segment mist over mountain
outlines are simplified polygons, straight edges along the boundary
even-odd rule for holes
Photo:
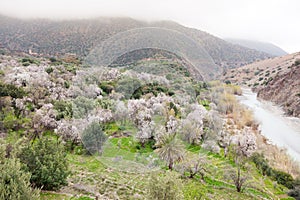
[[[56,21],[44,19],[36,19],[26,20],[0,16],[0,47],[7,49],[10,51],[31,52],[48,56],[57,56],[69,53],[74,53],[80,57],[84,57],[88,55],[93,48],[117,34],[134,29],[154,27],[176,31],[193,41],[197,46],[201,46],[202,50],[207,52],[207,59],[206,63],[211,63],[207,67],[219,68],[219,72],[224,68],[233,68],[242,66],[253,62],[257,60],[262,60],[272,56],[268,54],[251,49],[229,43],[208,33],[195,29],[185,27],[177,23],[169,21],[149,22],[144,22],[129,18],[107,18],[103,17],[91,19],[73,20],[64,20]],[[181,49],[180,45],[184,43],[173,37],[173,43],[178,44],[176,48]],[[191,55],[195,49],[191,48],[186,50]],[[127,45],[135,42],[133,41],[127,41]],[[114,44],[120,46],[125,44]],[[161,41],[166,41],[162,37]],[[135,36],[130,39],[134,40]]]
[[[235,44],[259,51],[267,53],[274,56],[280,56],[287,55],[288,53],[279,47],[271,43],[256,41],[252,40],[248,40],[232,38],[226,38],[225,40],[231,43]]]

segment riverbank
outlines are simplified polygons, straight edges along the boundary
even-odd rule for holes
[[[300,144],[299,146],[300,138],[300,118],[289,117],[285,116],[283,110],[269,102],[264,101],[257,99],[256,94],[247,88],[243,88],[243,95],[238,97],[238,100],[244,105],[248,107],[252,110],[254,118],[259,124],[259,129],[262,135],[269,139],[271,143],[276,145],[287,149],[287,151],[291,157],[300,163]]]

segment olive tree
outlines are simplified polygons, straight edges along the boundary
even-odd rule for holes
[[[107,139],[107,137],[105,133],[104,133],[100,124],[94,121],[83,131],[81,139],[86,149],[92,154],[102,154],[104,144]]]

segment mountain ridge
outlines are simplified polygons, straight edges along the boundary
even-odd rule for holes
[[[239,44],[237,45],[243,46],[248,48],[253,49],[267,53],[271,55],[278,56],[283,56],[289,54],[281,48],[273,44],[268,42],[264,42],[253,40],[242,39],[232,38],[225,38],[225,40],[234,44]]]
[[[11,51],[16,51],[27,52],[30,50],[35,53],[51,56],[59,56],[68,53],[74,53],[80,57],[84,57],[98,44],[108,39],[118,33],[138,28],[156,27],[160,28],[164,28],[180,32],[190,38],[198,44],[202,46],[208,53],[216,65],[220,66],[220,71],[223,68],[233,68],[242,66],[253,62],[257,60],[262,60],[273,56],[254,50],[229,43],[208,33],[192,28],[185,27],[175,22],[165,21],[145,22],[129,18],[112,18],[102,17],[90,19],[55,20],[45,19],[26,19],[26,20],[7,17],[0,15],[0,42],[1,46]]]

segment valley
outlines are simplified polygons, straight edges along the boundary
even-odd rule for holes
[[[290,117],[284,116],[284,112],[278,106],[270,104],[270,102],[258,100],[256,96],[258,95],[252,92],[248,89],[243,89],[243,96],[239,98],[242,103],[249,107],[253,110],[254,117],[260,124],[260,128],[261,132],[264,136],[270,140],[270,142],[282,147],[286,148],[289,154],[296,160],[300,163],[300,151],[298,147],[298,142],[300,139],[300,122],[299,118],[294,117]]]
[[[0,199],[44,199],[76,199],[80,200],[101,199],[158,199],[178,200],[209,199],[270,199],[286,200],[299,199],[300,184],[299,151],[297,144],[299,138],[298,125],[286,125],[287,118],[273,111],[275,107],[265,108],[266,104],[257,99],[250,89],[258,93],[258,97],[282,106],[287,115],[299,117],[299,53],[278,57],[227,42],[208,33],[169,21],[146,22],[127,18],[102,18],[75,20],[25,20],[0,16],[0,170]]]
[[[257,93],[259,98],[273,102],[282,107],[287,115],[299,117],[300,107],[299,95],[300,91],[299,74],[299,64],[300,54],[298,53],[288,55],[265,60],[260,62],[256,62],[238,69],[229,70],[225,72],[223,80],[243,86],[247,86]]]

